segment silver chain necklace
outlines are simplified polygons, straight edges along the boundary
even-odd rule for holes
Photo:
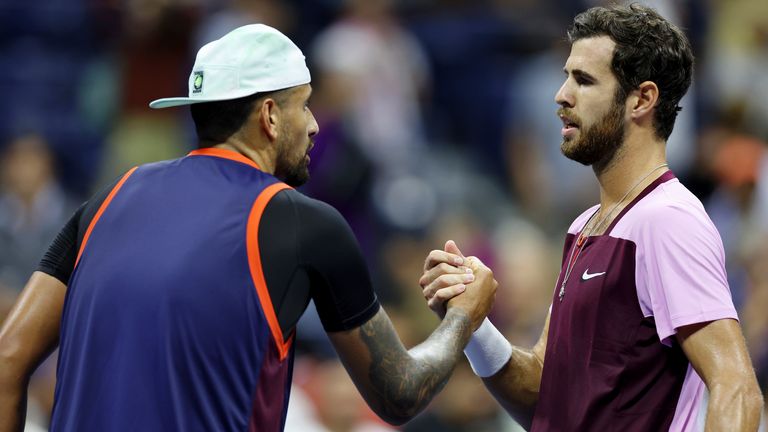
[[[659,169],[669,165],[665,163],[654,168],[633,185],[620,199],[617,203],[613,205],[603,217],[590,226],[590,224],[595,216],[600,212],[600,208],[594,213],[590,217],[582,230],[578,235],[575,247],[571,249],[565,275],[561,284],[558,296],[561,303],[565,295],[565,287],[568,280],[575,265],[575,262],[589,236],[605,223],[618,207],[630,194],[638,186],[652,174]],[[587,230],[587,225],[590,228]]]

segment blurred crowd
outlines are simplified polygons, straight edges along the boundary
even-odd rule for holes
[[[564,79],[562,68],[569,50],[564,33],[575,14],[600,0],[1,0],[0,5],[0,259],[0,321],[60,227],[87,196],[136,164],[182,156],[197,145],[187,109],[151,111],[146,104],[154,98],[187,94],[187,77],[198,47],[243,24],[261,22],[282,30],[304,50],[312,71],[314,95],[310,105],[321,127],[310,166],[312,178],[302,192],[336,206],[351,224],[366,255],[377,292],[408,347],[420,342],[438,322],[426,307],[417,284],[425,254],[453,238],[467,255],[476,255],[492,268],[500,284],[492,319],[513,343],[529,346],[539,337],[557,276],[565,231],[573,218],[599,199],[592,171],[562,157],[554,94]],[[702,200],[721,233],[726,250],[730,286],[764,394],[768,391],[768,103],[768,4],[765,0],[644,0],[687,32],[697,57],[695,80],[667,148],[673,172]],[[317,318],[310,309],[298,327],[294,390],[286,430],[349,432],[394,430],[371,415],[334,356]],[[406,431],[518,431],[464,363],[460,364],[445,390],[424,414],[400,429]],[[55,376],[55,359],[40,367],[30,388],[29,430],[46,430]]]

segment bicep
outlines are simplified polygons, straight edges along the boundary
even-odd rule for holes
[[[721,382],[732,381],[744,376],[753,376],[753,371],[746,344],[739,325],[737,321],[732,319],[723,319],[714,321],[684,326],[677,329],[677,338],[681,345],[683,350],[694,369],[709,387],[715,382]]]
[[[12,367],[21,377],[31,373],[58,345],[60,324],[66,291],[66,285],[55,277],[38,271],[34,272],[5,321],[0,332],[0,351],[3,359],[11,359],[12,363],[3,367]]]
[[[74,269],[77,256],[87,228],[110,191],[115,187],[117,180],[98,192],[78,208],[53,241],[43,256],[37,268],[38,271],[54,277],[66,285]]]
[[[333,332],[353,329],[366,322],[378,312],[379,306],[364,257],[355,237],[346,221],[335,209],[323,203],[313,201],[305,203],[305,209],[299,213],[301,230],[300,239],[300,251],[302,266],[308,271],[311,282],[310,294],[315,303],[324,328],[328,332]]]
[[[637,256],[636,276],[638,299],[644,315],[653,315],[659,338],[668,346],[678,328],[694,324],[737,317],[728,285],[725,267],[725,256],[721,241],[715,228],[704,220],[706,215],[693,211],[687,206],[659,208],[639,225],[636,232]]]
[[[355,239],[343,218],[329,205],[309,198],[294,190],[287,189],[275,195],[266,207],[259,226],[258,240],[264,274],[271,300],[284,335],[290,334],[312,298],[326,331],[340,331],[357,327],[373,315],[378,307],[364,260]]]

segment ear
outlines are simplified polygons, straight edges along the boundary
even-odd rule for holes
[[[643,118],[652,112],[658,101],[659,95],[659,90],[656,84],[651,81],[644,81],[639,85],[637,89],[632,92],[631,98],[630,115],[632,119],[637,120]]]
[[[274,99],[270,98],[266,98],[261,103],[260,107],[254,114],[258,115],[259,124],[267,137],[272,141],[277,139],[279,132],[279,125],[281,118],[280,108]]]

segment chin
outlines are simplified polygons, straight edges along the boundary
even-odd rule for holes
[[[574,154],[578,152],[578,142],[576,142],[572,139],[564,139],[560,147],[562,154],[569,158]]]
[[[309,172],[306,169],[301,172],[290,173],[283,178],[281,180],[288,185],[295,188],[304,185],[310,178]]]
[[[565,142],[561,146],[561,153],[567,158],[574,161],[579,163],[585,166],[591,166],[594,162],[593,157],[585,152],[585,149],[579,148],[578,142],[573,142],[569,143]]]

